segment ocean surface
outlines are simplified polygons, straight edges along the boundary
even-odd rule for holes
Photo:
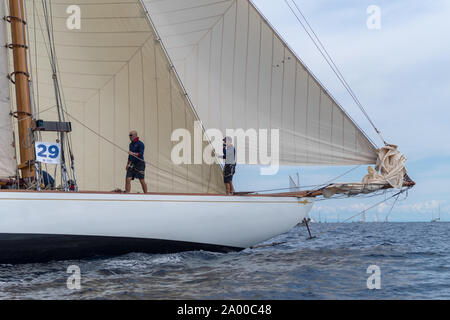
[[[287,233],[265,243],[284,243],[278,245],[246,250],[238,253],[224,254],[205,252],[190,252],[164,255],[134,254],[104,259],[64,261],[41,264],[13,265],[0,265],[0,299],[308,299],[450,299],[450,223],[346,223],[342,224],[311,224],[311,230],[318,237],[308,241],[306,227],[298,226]],[[366,271],[372,265],[379,266],[381,289],[369,290],[367,286],[368,279],[371,275]],[[72,265],[79,266],[81,289],[68,289],[67,281],[71,274],[66,271]]]

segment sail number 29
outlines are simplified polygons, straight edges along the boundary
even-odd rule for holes
[[[55,145],[51,145],[51,146],[47,148],[47,147],[48,146],[41,144],[36,147],[42,151],[38,152],[38,154],[39,157],[48,157],[52,159],[56,159],[58,157],[59,153],[59,147]]]
[[[51,143],[37,142],[35,147],[36,151],[36,160],[39,162],[55,164],[58,164],[60,161],[60,144],[55,143]]]

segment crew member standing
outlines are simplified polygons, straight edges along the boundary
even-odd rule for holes
[[[232,180],[235,173],[236,165],[236,150],[232,143],[232,137],[227,137],[223,139],[223,159],[225,160],[224,173],[224,182],[226,189],[226,194],[231,196],[235,192]]]
[[[144,154],[145,146],[143,142],[139,138],[137,132],[133,130],[129,135],[130,141],[129,150],[128,154],[129,154],[127,166],[126,183],[125,187],[126,193],[129,193],[131,189],[131,181],[135,179],[139,179],[144,193],[147,193],[147,185],[145,181],[145,167]]]

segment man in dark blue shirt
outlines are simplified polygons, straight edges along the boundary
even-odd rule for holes
[[[133,130],[129,135],[130,141],[129,150],[128,154],[129,154],[127,166],[126,183],[125,187],[126,193],[129,193],[131,189],[131,181],[135,179],[139,179],[144,193],[147,193],[147,185],[145,181],[145,167],[144,154],[145,146],[143,142],[139,138],[137,132]]]

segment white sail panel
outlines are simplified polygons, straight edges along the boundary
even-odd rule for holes
[[[249,0],[145,0],[144,3],[156,28],[163,41],[199,116],[207,128],[228,129],[280,129],[280,164],[291,165],[346,165],[375,163],[377,157],[376,148],[276,33]]]
[[[185,128],[193,135],[194,123],[197,119],[146,16],[140,1],[136,0],[80,0],[75,3],[81,8],[81,30],[69,30],[66,25],[69,14],[65,11],[74,2],[70,0],[51,1],[52,20],[60,82],[68,112],[67,119],[73,126],[72,138],[78,179],[81,190],[97,190],[108,191],[124,187],[129,139],[128,134],[130,130],[136,130],[146,146],[145,157],[147,162],[146,179],[150,192],[188,193],[224,193],[223,177],[220,165],[174,165],[171,158],[171,150],[175,143],[170,140],[174,129]],[[56,110],[42,111],[55,105],[55,100],[48,54],[44,15],[40,2],[28,0],[27,5],[29,36],[34,89],[39,117],[48,120],[57,120]],[[43,140],[55,140],[55,134],[43,133]],[[135,183],[132,190],[141,191],[139,183]]]
[[[10,88],[9,83],[11,82],[7,79],[8,71],[8,54],[7,50],[9,50],[2,45],[0,49],[0,151],[0,178],[8,178],[16,175],[16,165],[15,150],[13,144],[13,136],[11,123],[10,106]],[[6,42],[7,22],[3,20],[0,23],[0,43],[5,44]],[[1,17],[5,16],[5,11],[4,2],[0,1],[0,15]]]

